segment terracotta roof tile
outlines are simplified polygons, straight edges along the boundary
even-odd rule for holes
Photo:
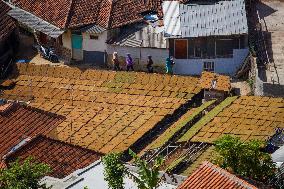
[[[29,157],[33,157],[36,162],[44,163],[50,166],[52,171],[49,175],[58,178],[62,178],[66,176],[79,169],[81,169],[89,165],[99,159],[102,156],[99,153],[70,144],[59,141],[40,135],[39,135],[7,157],[6,160],[6,164],[14,161],[18,159],[22,161]]]
[[[5,3],[1,0],[0,1],[0,41],[4,39],[15,29],[16,25],[12,18],[7,15],[7,13],[10,9],[10,7]]]
[[[256,189],[258,188],[254,186],[243,180],[232,174],[221,168],[216,166],[209,162],[205,161],[192,175],[188,177],[184,183],[177,188],[180,189],[201,189],[199,188],[206,189],[224,189],[222,188],[230,189],[228,188],[235,189]]]
[[[26,138],[35,136],[39,134],[47,134],[59,124],[63,121],[64,116],[60,116],[30,107],[18,104],[13,104],[13,106],[9,105],[9,109],[6,108],[0,115],[0,159],[10,151],[10,150],[21,142]]]
[[[96,24],[105,28],[113,28],[132,23],[137,22],[142,20],[143,18],[140,13],[147,11],[156,11],[161,13],[161,5],[163,0],[115,0],[117,1],[109,0],[43,0],[39,1],[29,0],[15,0],[14,3],[17,6],[51,23],[60,28],[71,28],[78,27],[91,24]]]
[[[231,90],[230,76],[220,75],[215,73],[209,72],[202,72],[202,75],[200,81],[200,87],[204,89],[212,89],[221,91],[225,91],[227,92]],[[214,82],[216,82],[214,87],[213,81]]]

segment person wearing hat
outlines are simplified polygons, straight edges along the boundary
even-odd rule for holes
[[[149,73],[153,73],[153,63],[152,56],[150,55],[148,55],[147,64],[147,66],[146,66]]]
[[[130,53],[127,53],[126,62],[126,69],[128,72],[131,68],[132,71],[134,71],[133,65],[134,65],[133,61],[131,57]]]
[[[120,71],[119,63],[118,54],[119,53],[115,52],[114,51],[112,60],[113,64],[113,69],[116,71]]]

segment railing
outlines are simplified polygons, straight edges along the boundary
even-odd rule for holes
[[[257,46],[258,49],[257,49],[260,61],[266,66],[266,65],[270,65],[270,60],[267,49],[265,37],[263,30],[263,28],[260,17],[259,12],[260,11],[256,10],[257,18],[257,22],[258,20],[257,26],[259,26],[260,27],[256,28],[260,37],[260,39],[256,41],[258,43]]]

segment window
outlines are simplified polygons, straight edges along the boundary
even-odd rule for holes
[[[94,40],[98,40],[99,37],[95,35],[90,35],[90,39]]]
[[[219,57],[232,57],[233,55],[233,49],[234,49],[236,45],[238,46],[239,44],[234,42],[236,41],[232,39],[217,39],[216,42],[216,56]]]
[[[194,39],[189,39],[188,42],[188,57],[191,58],[210,58],[215,57],[215,43],[214,38],[196,38]]]
[[[204,62],[203,69],[205,71],[214,72],[214,62]]]
[[[175,48],[174,57],[177,59],[187,59],[188,44],[188,40],[186,39],[178,39],[176,40],[175,41]]]

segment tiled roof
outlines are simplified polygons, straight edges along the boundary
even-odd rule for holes
[[[44,136],[40,135],[33,139],[25,145],[20,148],[6,158],[6,165],[18,159],[22,161],[29,157],[32,157],[34,161],[42,163],[49,165],[52,171],[49,175],[58,178],[62,178],[70,174],[79,169],[81,169],[89,165],[94,162],[100,158],[101,154],[95,152],[91,150],[85,149],[78,146],[73,145],[59,141],[48,138]]]
[[[132,23],[143,20],[140,13],[145,11],[158,9],[161,5],[161,0],[150,0],[145,3],[144,0],[99,0],[43,0],[39,1],[29,0],[15,0],[14,3],[17,6],[47,21],[60,28],[71,28],[78,27],[90,24],[96,24],[102,27],[107,28],[113,28]]]
[[[161,0],[147,0],[149,1],[141,0],[117,0],[113,3],[113,7],[111,13],[110,26],[113,28],[132,23],[133,23],[144,20],[140,13],[152,10],[156,12],[156,10],[160,4]]]
[[[10,7],[5,3],[1,0],[0,1],[0,41],[4,39],[14,30],[16,26],[15,23],[11,17],[7,15],[7,13],[10,9]]]
[[[181,185],[177,188],[180,189],[224,189],[228,188],[233,189],[256,189],[258,188],[254,186],[243,180],[232,174],[221,168],[216,166],[209,162],[205,161],[186,181]]]
[[[9,108],[6,107],[5,111],[0,112],[0,159],[25,139],[29,137],[33,137],[39,134],[47,134],[59,124],[63,121],[63,117],[34,108],[18,104],[13,104],[13,106],[9,105]]]
[[[231,86],[230,77],[228,76],[222,75],[216,74],[218,73],[206,72],[202,72],[202,75],[200,81],[200,87],[204,89],[211,89],[221,91],[229,92],[231,90]]]
[[[195,94],[200,93],[201,89],[197,86],[199,79],[194,77],[176,76],[157,74],[150,74],[138,72],[118,72],[88,69],[83,71],[77,68],[56,67],[47,65],[37,66],[30,64],[18,64],[19,74],[16,85],[13,89],[3,91],[2,98],[9,99],[15,99],[27,101],[31,101],[31,106],[55,113],[61,115],[66,116],[66,120],[55,128],[50,135],[53,138],[68,142],[103,153],[107,153],[113,151],[118,151],[123,152],[133,145],[144,136],[151,132],[154,128],[161,126],[160,122],[167,116],[171,117],[177,109],[189,102]]]

